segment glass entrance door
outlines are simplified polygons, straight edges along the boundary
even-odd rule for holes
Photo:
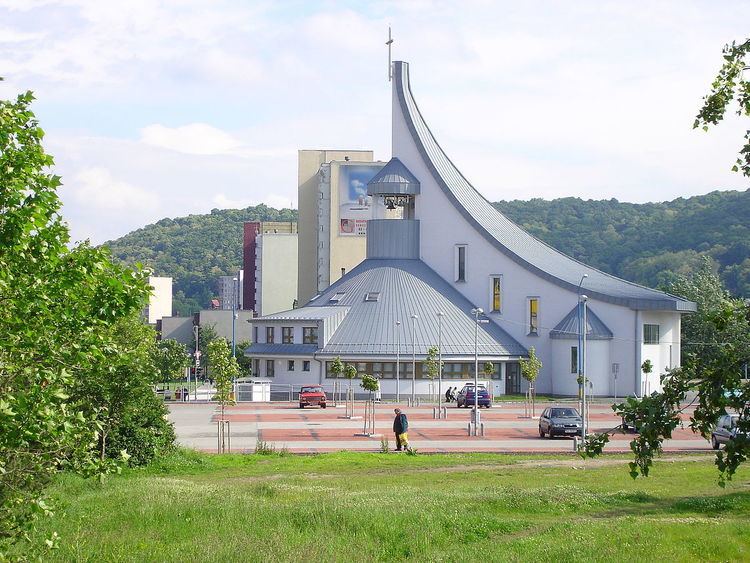
[[[506,381],[505,394],[521,394],[521,381],[520,364],[517,362],[511,362],[506,364]]]

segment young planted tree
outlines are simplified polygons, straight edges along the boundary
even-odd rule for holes
[[[239,374],[239,367],[235,358],[231,356],[231,351],[227,343],[224,339],[218,338],[209,343],[207,349],[207,354],[212,367],[212,375],[215,381],[216,392],[213,399],[220,404],[221,421],[225,420],[225,407],[234,402],[232,393],[233,381]]]
[[[351,394],[352,386],[352,380],[357,377],[357,369],[354,365],[350,364],[346,364],[344,368],[344,375],[349,381],[349,391]]]
[[[540,359],[536,355],[534,346],[529,348],[529,357],[526,359],[522,358],[520,361],[521,376],[529,382],[529,392],[531,412],[531,417],[535,416],[535,382],[543,365]]]
[[[648,377],[653,371],[653,365],[650,359],[647,359],[642,363],[641,368],[642,373]],[[645,387],[644,390],[643,394],[649,394],[645,392]]]
[[[438,347],[434,346],[428,348],[426,359],[424,364],[426,368],[427,377],[431,380],[431,385],[433,385],[433,395],[434,393],[434,381],[439,375],[441,367],[440,363],[438,359],[439,353]],[[437,402],[439,403],[440,399],[438,397]]]
[[[54,162],[41,145],[44,134],[30,109],[33,95],[25,92],[14,101],[0,101],[0,535],[0,560],[7,546],[19,540],[36,518],[50,513],[43,491],[56,471],[65,468],[90,474],[108,470],[97,455],[98,431],[95,421],[83,415],[72,396],[76,382],[106,367],[107,350],[111,347],[111,326],[144,307],[148,293],[146,274],[114,264],[106,250],[91,248],[87,243],[70,247],[68,229],[59,214],[61,204],[56,192],[61,180],[49,171]]]
[[[209,378],[209,373],[211,362],[208,353],[208,346],[213,341],[220,338],[214,324],[205,324],[200,327],[199,334],[199,349],[201,353],[202,363],[204,371],[204,377]]]

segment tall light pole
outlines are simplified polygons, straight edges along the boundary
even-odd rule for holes
[[[194,397],[197,401],[197,389],[198,383],[197,379],[198,375],[198,370],[200,366],[200,360],[201,352],[199,346],[199,326],[197,323],[194,327],[195,349],[194,355],[195,361],[195,365],[194,380],[195,386]]]
[[[479,393],[478,388],[478,334],[479,316],[483,314],[483,310],[480,308],[476,308],[471,311],[475,318],[474,345],[475,364],[474,375],[474,408],[473,412],[474,418],[474,436],[478,435],[478,430],[480,422],[480,415],[478,405],[478,397]]]
[[[583,382],[582,405],[582,433],[584,439],[586,437],[588,429],[588,412],[586,384],[586,338],[587,316],[587,301],[588,297],[585,295],[581,295],[582,307],[583,330],[582,339],[582,356],[581,361]]]
[[[400,402],[400,338],[400,330],[401,322],[397,320],[395,324],[396,326],[397,345],[396,358],[396,403]]]
[[[419,317],[415,314],[411,314],[412,326],[412,368],[412,375],[411,396],[412,406],[414,405],[415,399],[415,389],[416,367],[416,360],[415,337],[415,332],[416,322]]]
[[[582,415],[583,417],[583,387],[585,382],[583,380],[583,363],[582,365],[583,336],[584,328],[582,316],[581,291],[582,285],[584,281],[588,276],[587,274],[583,274],[577,288],[577,320],[578,326],[577,367],[579,386],[579,391]]]
[[[442,332],[442,318],[444,317],[444,313],[442,311],[437,313],[438,321],[438,370],[439,368],[438,376],[439,380],[438,387],[438,406],[442,398]]]

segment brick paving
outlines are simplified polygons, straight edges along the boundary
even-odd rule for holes
[[[391,431],[394,404],[380,404],[376,409],[376,437],[355,436],[363,431],[363,421],[344,419],[344,409],[331,407],[326,409],[312,408],[299,409],[295,403],[242,403],[225,409],[225,419],[230,421],[232,451],[246,452],[254,450],[258,441],[293,452],[306,453],[346,450],[379,451],[381,435],[387,438],[393,448],[394,438]],[[409,407],[404,404],[398,405],[408,415],[410,423],[409,433],[411,445],[423,452],[462,452],[471,451],[522,452],[570,452],[573,448],[572,438],[541,439],[538,435],[538,421],[524,416],[524,404],[504,403],[480,411],[486,432],[484,437],[469,437],[466,432],[471,410],[448,406],[448,419],[433,419],[433,405]],[[216,422],[221,418],[216,404],[205,402],[169,403],[170,419],[175,424],[179,444],[205,451],[216,451]],[[665,451],[709,451],[708,441],[690,431],[687,427],[676,430],[672,439],[665,442]],[[596,403],[591,406],[590,422],[592,431],[603,431],[617,426],[619,422],[608,403]],[[633,434],[614,434],[606,451],[628,451]],[[537,415],[545,408],[556,403],[537,404]],[[358,403],[354,414],[362,416],[364,405]],[[564,401],[558,406],[572,406],[572,402]],[[690,410],[683,414],[683,420],[687,421]]]

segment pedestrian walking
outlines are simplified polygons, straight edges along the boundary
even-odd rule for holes
[[[409,446],[407,433],[408,429],[408,420],[406,415],[398,408],[394,409],[395,416],[393,424],[393,430],[395,435],[396,447],[396,451],[408,450]]]

